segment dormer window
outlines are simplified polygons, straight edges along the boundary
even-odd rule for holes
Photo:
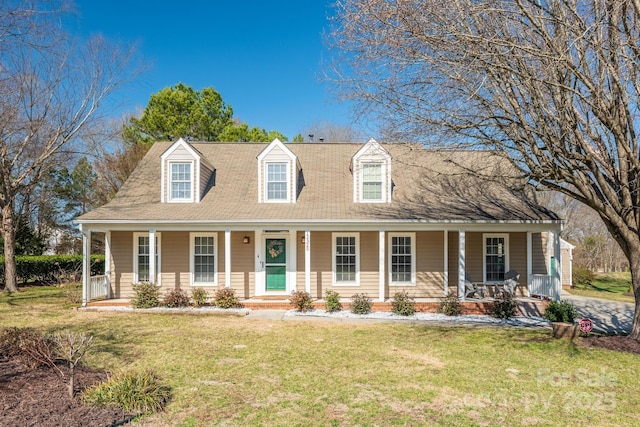
[[[192,163],[188,162],[170,162],[170,192],[169,201],[192,201],[192,181],[193,177],[192,170]]]
[[[258,203],[295,203],[298,192],[298,174],[301,169],[296,156],[287,146],[277,139],[275,139],[257,156],[258,164],[258,181],[259,185],[258,192]]]
[[[362,172],[362,201],[381,201],[383,198],[383,165],[378,163],[363,163],[361,168]]]
[[[391,155],[378,143],[371,139],[355,153],[352,159],[351,168],[353,175],[353,191],[354,203],[386,203],[391,202],[392,181],[391,176]]]
[[[288,197],[288,182],[287,177],[288,175],[286,163],[267,163],[266,185],[267,193],[267,201],[287,201]]]

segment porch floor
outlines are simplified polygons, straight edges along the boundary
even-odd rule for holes
[[[254,310],[288,310],[292,308],[289,302],[288,298],[276,299],[265,299],[257,297],[255,298],[245,299],[240,301],[243,308]],[[541,316],[549,302],[538,298],[528,297],[519,297],[514,300],[516,300],[518,307],[518,314],[524,316]],[[469,298],[465,301],[460,303],[462,307],[462,314],[488,314],[495,300],[492,298],[475,299]],[[416,312],[433,313],[437,312],[441,299],[439,298],[415,298]],[[87,307],[130,307],[130,299],[106,299],[104,300],[96,300],[88,302]],[[377,312],[392,312],[392,300],[388,299],[383,302],[377,301],[373,301],[372,306],[372,311]],[[318,299],[313,301],[313,305],[315,309],[325,309],[325,299]],[[351,302],[350,300],[341,300],[343,310],[349,310]]]

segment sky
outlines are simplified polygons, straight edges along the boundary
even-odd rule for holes
[[[76,0],[79,31],[86,35],[99,33],[111,38],[139,44],[139,51],[149,66],[148,70],[121,93],[123,112],[138,113],[147,105],[150,95],[181,82],[197,90],[213,86],[233,108],[235,117],[250,125],[282,132],[289,140],[315,123],[326,122],[343,125],[351,123],[348,105],[337,102],[328,89],[329,84],[321,81],[323,63],[328,61],[328,49],[323,40],[323,34],[328,28],[332,1],[314,0],[295,1],[281,0],[260,1],[184,0],[180,2],[164,0],[143,1],[131,0]]]

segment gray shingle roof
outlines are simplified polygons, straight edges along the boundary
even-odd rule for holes
[[[161,142],[154,145],[114,199],[107,204],[78,218],[78,222],[120,221],[124,223],[142,221],[186,221],[222,223],[232,221],[289,221],[293,222],[316,221],[359,221],[368,222],[380,220],[463,221],[491,221],[558,220],[556,215],[532,203],[517,190],[513,172],[504,161],[486,151],[436,151],[409,144],[381,144],[392,156],[393,191],[391,203],[353,203],[353,177],[350,170],[351,158],[362,145],[353,143],[291,144],[287,145],[297,156],[305,180],[295,204],[258,203],[258,175],[257,156],[267,145],[256,143],[192,143],[193,147],[216,169],[215,185],[210,188],[199,203],[160,203],[161,155],[172,144]]]

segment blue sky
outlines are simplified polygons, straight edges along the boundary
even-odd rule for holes
[[[336,101],[327,89],[327,84],[320,81],[323,61],[328,61],[328,51],[323,42],[323,33],[328,27],[331,1],[312,0],[300,1],[271,0],[267,1],[196,1],[76,0],[80,30],[87,34],[101,33],[108,37],[140,43],[140,53],[151,63],[150,70],[136,80],[122,96],[126,112],[140,111],[146,106],[150,95],[181,81],[197,90],[212,86],[221,94],[225,102],[232,105],[236,117],[252,126],[278,130],[291,139],[314,123],[325,122],[350,124],[349,107]]]

